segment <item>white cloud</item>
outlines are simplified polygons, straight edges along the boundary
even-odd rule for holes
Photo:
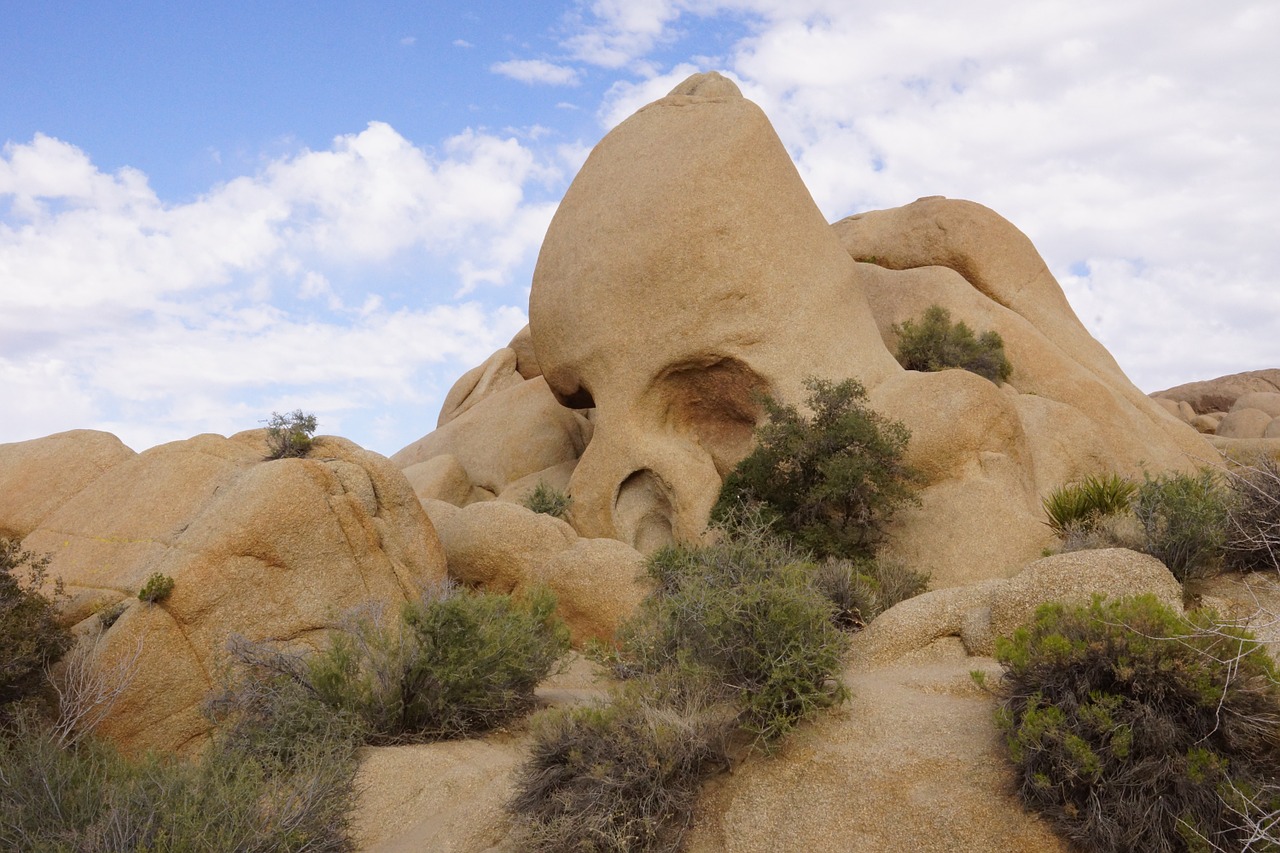
[[[576,86],[579,82],[579,72],[567,66],[558,65],[542,60],[511,60],[497,63],[490,66],[491,72],[528,84],[542,84],[556,86]]]
[[[412,46],[416,44],[417,40],[416,36],[408,36],[401,38],[399,43],[403,46]]]
[[[473,44],[463,39],[455,39],[452,43],[454,47],[465,48],[471,48],[475,46]]]
[[[705,18],[708,33],[732,16],[748,34],[724,50],[725,71],[768,113],[820,207],[832,220],[859,210],[896,206],[932,193],[973,199],[992,207],[1027,232],[1058,274],[1087,261],[1092,274],[1063,283],[1083,319],[1145,390],[1226,372],[1280,365],[1280,317],[1273,284],[1280,253],[1273,226],[1280,216],[1280,83],[1271,36],[1280,29],[1280,6],[1236,0],[1212,6],[1144,0],[1091,5],[1048,0],[955,4],[932,0],[892,5],[845,0],[691,0],[632,5],[596,3],[571,45],[617,45],[616,56],[601,47],[600,64],[631,68],[639,77],[614,82],[599,113],[610,127],[700,67],[669,61],[656,73],[645,64],[653,47],[686,37]]]
[[[539,156],[514,138],[467,130],[444,141],[438,154],[414,146],[385,124],[375,122],[360,133],[338,137],[326,151],[302,151],[268,164],[259,174],[234,179],[185,204],[164,204],[137,170],[99,171],[82,150],[47,136],[6,146],[0,161],[0,398],[10,401],[0,424],[0,441],[20,440],[72,427],[106,427],[136,448],[212,430],[231,432],[252,426],[282,400],[307,399],[331,423],[345,411],[353,439],[370,441],[359,424],[369,411],[396,405],[434,406],[457,375],[501,346],[526,322],[523,309],[491,298],[458,305],[456,292],[509,283],[515,270],[527,271],[555,205],[527,198],[526,189],[563,179],[560,153]],[[420,265],[412,291],[389,298],[375,284],[383,264],[395,269],[409,261]],[[398,437],[404,444],[431,428],[434,411],[418,422],[401,422]],[[384,419],[377,435],[392,435]],[[523,288],[505,297],[520,302]]]
[[[598,0],[590,5],[592,21],[575,34],[565,40],[564,45],[576,59],[606,68],[622,68],[640,59],[656,46],[669,38],[669,25],[678,18],[682,4],[668,0]]]

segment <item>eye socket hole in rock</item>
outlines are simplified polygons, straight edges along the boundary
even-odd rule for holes
[[[728,357],[711,357],[704,361],[684,362],[667,369],[654,384],[655,391],[665,397],[664,420],[678,431],[693,434],[713,459],[718,474],[723,478],[752,447],[754,429],[763,411],[762,396],[769,390],[766,381],[739,359]]]
[[[667,490],[659,477],[651,470],[643,469],[635,471],[626,477],[619,486],[614,508],[615,524],[619,531],[630,538],[632,546],[642,553],[650,553],[660,548],[674,543],[672,519],[674,513]]]

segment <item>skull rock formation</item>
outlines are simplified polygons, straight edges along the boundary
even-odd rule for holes
[[[559,205],[539,255],[530,298],[530,327],[539,365],[554,395],[570,408],[595,408],[595,430],[571,480],[574,523],[583,535],[616,537],[647,551],[674,538],[688,540],[699,537],[724,476],[749,449],[759,410],[754,397],[759,391],[794,400],[806,376],[857,376],[872,385],[900,370],[883,345],[862,291],[862,276],[824,220],[765,115],[719,74],[697,75],[619,125],[595,147]]]
[[[826,224],[765,115],[726,79],[713,73],[696,75],[620,124],[598,144],[569,188],[548,230],[535,270],[530,299],[530,332],[538,366],[555,398],[570,409],[593,409],[594,431],[571,476],[572,522],[584,536],[618,538],[645,552],[669,541],[699,538],[726,472],[749,450],[759,411],[753,396],[763,391],[790,403],[802,401],[804,377],[857,378],[868,388],[873,406],[912,429],[911,459],[927,474],[921,507],[905,514],[896,527],[893,547],[913,562],[933,569],[935,587],[1009,575],[1051,541],[1040,510],[1040,496],[1067,480],[1093,471],[1188,468],[1216,457],[1199,433],[1144,396],[1078,320],[1032,243],[1012,225],[979,204],[935,198]],[[1004,336],[1015,374],[1003,388],[959,370],[930,375],[901,370],[891,354],[894,325],[937,302],[977,329],[994,329]]]

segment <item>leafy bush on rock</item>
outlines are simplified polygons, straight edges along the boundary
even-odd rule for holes
[[[49,558],[23,549],[20,541],[0,538],[0,722],[5,714],[5,709],[14,703],[38,692],[46,684],[45,671],[71,648],[73,640],[69,631],[58,623],[54,604],[40,592],[46,581]],[[55,597],[61,590],[60,584],[55,586]]]
[[[1088,532],[1109,518],[1129,513],[1130,503],[1137,489],[1137,484],[1114,473],[1090,475],[1054,490],[1042,503],[1049,520],[1048,524],[1055,533],[1064,538],[1074,531]]]
[[[757,446],[726,478],[712,518],[723,520],[744,504],[762,506],[779,534],[820,557],[830,556],[855,558],[872,557],[890,519],[904,505],[915,502],[914,473],[904,460],[910,432],[902,423],[885,418],[866,406],[866,389],[854,379],[837,383],[809,378],[807,404],[814,414],[810,417],[767,396],[762,401],[768,420],[756,429]]]
[[[540,481],[535,488],[527,497],[524,502],[525,507],[536,513],[546,514],[563,519],[569,510],[571,499],[568,494]]]
[[[893,330],[899,337],[896,358],[904,369],[930,372],[953,368],[961,368],[977,374],[997,384],[1008,380],[1012,373],[1012,367],[1006,356],[1002,337],[996,331],[987,331],[978,336],[963,321],[952,323],[949,310],[936,304],[929,307],[919,321],[908,320],[893,326]]]
[[[157,603],[166,599],[172,593],[175,583],[174,578],[158,572],[149,576],[137,596],[140,601],[151,603]]]
[[[531,707],[534,689],[568,648],[568,630],[555,615],[555,596],[544,590],[531,591],[525,598],[446,587],[428,592],[421,601],[404,605],[397,619],[374,607],[353,612],[335,629],[328,649],[313,655],[295,655],[242,643],[232,649],[236,657],[260,671],[281,675],[304,687],[307,693],[329,708],[362,720],[369,743],[391,743],[457,737],[491,728]]]
[[[1278,849],[1275,819],[1280,809],[1280,675],[1263,647],[1244,631],[1219,625],[1203,613],[1180,617],[1149,596],[1071,608],[1056,604],[1041,606],[1031,623],[997,645],[997,656],[1006,669],[998,689],[1003,701],[998,717],[1017,773],[1021,798],[1084,849],[1112,852],[1144,851]]]
[[[1217,472],[1207,468],[1196,474],[1168,473],[1153,477],[1148,474],[1138,486],[1132,502],[1133,510],[1145,533],[1145,551],[1163,562],[1180,581],[1212,576],[1221,568],[1225,548],[1229,508]]]
[[[317,428],[317,419],[315,415],[306,413],[299,409],[284,415],[273,412],[267,423],[269,453],[267,459],[272,460],[276,459],[304,457],[310,452],[313,442],[313,436]]]

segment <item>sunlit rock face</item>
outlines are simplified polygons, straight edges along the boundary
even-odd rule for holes
[[[536,360],[552,394],[567,408],[592,409],[593,433],[571,476],[572,522],[586,536],[619,538],[645,552],[669,541],[699,538],[724,476],[750,448],[759,392],[802,403],[804,377],[857,378],[869,389],[874,407],[912,428],[912,459],[926,476],[921,505],[899,521],[891,548],[933,571],[935,586],[1009,574],[1049,544],[1039,499],[1065,480],[1093,471],[1186,468],[1214,457],[1205,441],[1138,391],[1078,320],[1031,242],[1012,225],[981,205],[936,197],[827,225],[765,115],[730,81],[714,73],[696,75],[619,125],[597,145],[567,192],[543,242],[530,295],[530,329]],[[930,374],[903,371],[892,357],[894,326],[937,302],[979,330],[994,329],[1004,337],[1015,374],[1003,387],[961,370]]]
[[[615,536],[646,550],[674,538],[691,539],[700,533],[724,475],[748,450],[759,410],[753,398],[759,391],[794,399],[807,375],[858,375],[876,383],[899,370],[881,341],[866,301],[858,269],[828,227],[765,115],[719,74],[697,75],[613,130],[593,151],[561,203],[539,255],[530,301],[530,325],[538,361],[553,393],[568,407],[595,407],[595,432],[571,480],[575,522],[587,536]]]

